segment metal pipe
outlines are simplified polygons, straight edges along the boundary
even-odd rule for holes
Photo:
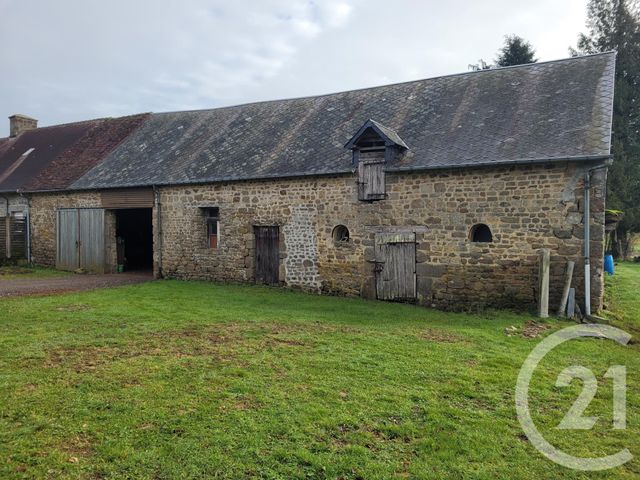
[[[584,279],[585,313],[586,316],[591,315],[591,298],[590,259],[590,193],[591,179],[590,181],[591,170],[587,170],[584,179],[584,204],[583,208],[584,214]]]
[[[27,203],[27,207],[25,220],[26,226],[26,253],[27,261],[30,265],[32,263],[31,254],[31,238],[30,211],[31,201],[30,197],[25,197],[22,193],[18,193],[21,197],[26,199]]]
[[[158,268],[157,277],[161,279],[163,275],[162,268],[163,260],[162,256],[163,248],[163,241],[162,223],[161,210],[160,193],[157,187],[154,184],[153,188],[154,196],[154,202],[156,210],[156,228],[157,248]]]
[[[591,173],[597,170],[605,169],[611,164],[611,160],[605,163],[605,164],[590,168],[586,170],[584,178],[584,197],[583,201],[584,205],[583,209],[584,215],[584,293],[585,299],[584,303],[585,307],[585,316],[591,316],[591,287],[590,264],[590,199],[591,177]]]

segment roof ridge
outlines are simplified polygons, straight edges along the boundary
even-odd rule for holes
[[[142,112],[121,116],[115,116],[101,117],[90,119],[83,120],[43,126],[27,131],[38,131],[55,128],[62,127],[66,127],[74,125],[83,125],[93,123],[99,124],[97,123],[113,120],[125,119],[126,118],[146,115],[150,115],[152,112]],[[0,137],[0,142],[4,140],[10,140],[18,137]]]
[[[587,58],[608,55],[615,55],[618,53],[614,50],[595,53],[539,62],[480,70],[440,75],[418,79],[385,84],[326,93],[293,97],[254,101],[210,108],[183,110],[178,110],[159,112],[151,112],[151,115],[164,115],[180,113],[185,113],[206,112],[244,107],[255,105],[319,98],[326,97],[354,92],[366,91],[402,85],[407,85],[431,80],[493,73],[507,70],[529,68],[541,65],[547,65],[551,64],[576,61]]]

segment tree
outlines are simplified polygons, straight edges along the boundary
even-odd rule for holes
[[[470,64],[469,63],[468,68],[473,71],[487,70],[492,68],[492,66],[482,59],[479,59],[477,64]]]
[[[517,65],[534,63],[538,60],[535,57],[535,52],[530,43],[514,34],[505,36],[505,44],[499,51],[496,61],[497,66],[503,67]]]
[[[640,20],[637,0],[590,0],[587,9],[588,16],[587,25],[589,33],[579,35],[577,49],[569,49],[572,55],[617,51],[616,62],[612,147],[613,163],[608,172],[607,199],[607,208],[624,211],[624,217],[618,224],[613,234],[617,239],[612,246],[614,255],[624,258],[632,254],[633,234],[640,232]]]

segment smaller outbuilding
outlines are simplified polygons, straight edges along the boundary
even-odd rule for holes
[[[9,117],[10,127],[10,137],[0,139],[0,263],[7,262],[38,260],[32,255],[31,247],[34,243],[31,234],[30,199],[33,192],[52,193],[65,190],[75,181],[101,161],[139,125],[146,115],[139,115],[114,119],[100,119],[38,128],[38,120],[24,115],[17,114]],[[55,237],[65,233],[60,228]]]

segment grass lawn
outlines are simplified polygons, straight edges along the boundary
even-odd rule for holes
[[[606,294],[605,303],[607,308],[605,315],[611,322],[612,325],[622,328],[632,334],[636,338],[640,338],[640,263],[625,262],[615,264],[615,274],[612,276],[605,275],[606,289]]]
[[[49,268],[25,266],[0,266],[0,281],[18,279],[30,279],[28,278],[40,279],[70,275],[72,273]]]
[[[585,339],[565,343],[543,360],[532,379],[530,400],[534,421],[546,438],[572,455],[593,457],[612,454],[627,446],[635,456],[631,462],[610,472],[581,473],[554,464],[538,453],[524,436],[515,415],[514,388],[521,363],[540,339],[524,336],[545,329],[542,336],[573,323],[551,319],[540,328],[532,328],[530,316],[491,311],[481,315],[451,314],[410,306],[308,295],[263,287],[220,285],[196,282],[162,281],[70,295],[0,299],[0,478],[121,478],[144,479],[209,478],[331,478],[358,479],[416,478],[443,479],[640,478],[640,348],[637,343],[624,347],[607,340]],[[582,389],[578,380],[568,388],[554,386],[559,372],[574,363],[594,370],[600,389],[584,414],[601,416],[592,431],[569,431],[555,428]],[[619,265],[617,275],[610,280],[613,322],[638,332],[640,265]],[[612,430],[612,381],[602,376],[614,363],[627,365],[627,430]]]

